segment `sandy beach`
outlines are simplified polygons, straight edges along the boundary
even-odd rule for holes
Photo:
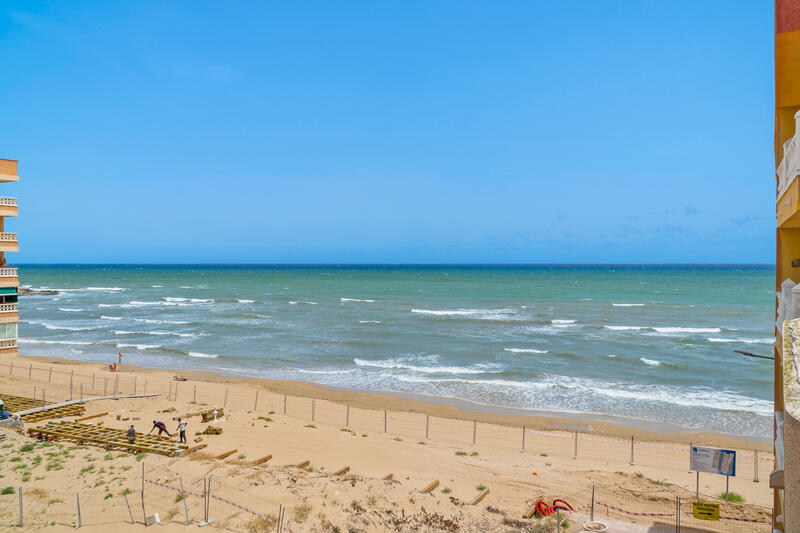
[[[86,415],[107,413],[86,422],[121,429],[133,422],[138,432],[149,432],[152,420],[164,421],[171,432],[179,415],[188,421],[189,444],[208,446],[186,457],[143,456],[58,441],[52,446],[70,456],[57,461],[64,475],[45,475],[51,460],[44,449],[18,454],[23,468],[11,469],[12,453],[3,454],[5,486],[59,493],[59,497],[41,496],[64,503],[45,506],[40,521],[63,505],[61,523],[69,523],[74,492],[84,492],[84,523],[91,524],[90,501],[98,500],[103,508],[117,508],[119,522],[129,521],[120,495],[127,487],[134,498],[143,485],[141,464],[145,465],[148,492],[167,491],[157,505],[178,530],[185,515],[173,492],[179,479],[196,489],[208,475],[233,495],[228,500],[246,499],[265,516],[276,516],[283,505],[291,531],[432,531],[518,531],[536,524],[522,517],[535,499],[563,498],[582,510],[571,518],[572,529],[586,516],[594,484],[597,513],[607,519],[650,524],[659,518],[636,517],[612,510],[674,515],[676,496],[688,501],[694,496],[696,476],[688,471],[688,443],[709,444],[738,450],[737,476],[731,479],[731,489],[743,497],[748,505],[727,504],[715,497],[725,490],[725,478],[704,474],[700,481],[701,497],[721,504],[723,514],[769,521],[770,492],[764,479],[773,466],[768,444],[710,433],[660,433],[602,421],[471,412],[455,406],[380,394],[333,390],[308,383],[227,377],[205,372],[183,372],[186,381],[173,381],[174,373],[123,365],[118,373],[110,373],[107,366],[53,358],[20,357],[0,362],[0,387],[7,394],[42,398],[43,390],[48,403],[69,399],[71,382],[73,398],[154,393],[156,397],[109,399],[85,402]],[[217,511],[224,526],[237,530],[249,528],[255,517],[234,507]],[[219,421],[209,423],[224,430],[221,435],[195,435],[209,426],[196,413],[216,406],[225,412]],[[32,440],[10,431],[5,445],[11,452]],[[13,521],[13,505],[6,504],[3,519]],[[490,491],[478,505],[468,505],[486,489]],[[428,495],[419,492],[436,480],[439,484]],[[761,481],[754,482],[755,452]],[[252,462],[269,454],[273,458],[258,465]],[[109,512],[97,512],[98,519],[110,519]],[[215,458],[232,450],[236,451],[221,461]],[[631,461],[631,436],[634,441],[634,465]],[[196,504],[188,514],[195,520]]]

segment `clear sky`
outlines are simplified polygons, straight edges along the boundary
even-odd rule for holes
[[[773,151],[773,15],[771,2],[684,1],[324,2],[77,1],[51,2],[5,0],[0,8],[0,156],[20,160],[21,183],[0,185],[0,194],[20,197],[20,218],[6,222],[7,231],[19,231],[22,249],[15,262],[774,262],[775,186]]]

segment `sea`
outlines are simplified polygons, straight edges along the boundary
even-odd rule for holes
[[[30,289],[59,291],[54,295],[24,295],[20,297],[19,353],[110,363],[121,350],[125,363],[155,368],[207,370],[226,375],[298,380],[353,390],[378,391],[529,412],[602,415],[673,425],[686,429],[765,437],[772,432],[772,362],[735,353],[734,349],[772,356],[774,303],[774,267],[745,265],[279,265],[20,265],[21,284]]]

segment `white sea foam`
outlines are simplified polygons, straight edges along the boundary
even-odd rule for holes
[[[101,315],[101,319],[118,321],[119,320],[123,320],[123,317],[109,316]]]
[[[720,333],[721,329],[716,327],[708,328],[686,327],[653,327],[652,329],[657,332],[662,333],[666,333],[670,334],[673,333]]]
[[[146,331],[142,332],[122,330],[115,330],[111,332],[116,335],[141,335],[164,336],[175,336],[185,338],[205,336],[203,334],[193,333],[179,333],[175,332],[153,331]]]
[[[615,354],[610,354],[606,357],[611,358],[616,358],[619,357]]]
[[[170,301],[131,301],[129,305],[132,306],[179,306],[183,307],[191,304],[186,303],[182,303]],[[121,304],[120,306],[125,306],[125,304]]]
[[[124,291],[128,289],[124,288],[118,287],[86,287],[85,290],[90,291],[116,292]]]
[[[65,312],[81,312],[85,311],[85,309],[75,308],[58,308],[60,311]]]
[[[317,305],[317,302],[309,301],[289,301],[289,304],[294,305],[302,304],[309,305]]]
[[[207,303],[215,301],[212,299],[204,299],[196,298],[192,298],[189,300],[193,303]]]
[[[220,357],[216,354],[208,354],[197,352],[191,352],[191,351],[187,353],[190,357],[201,358],[215,358]]]
[[[663,363],[660,361],[641,357],[640,360],[641,361],[647,365],[652,366],[659,366]]]
[[[418,314],[436,317],[466,317],[470,319],[503,321],[512,320],[518,320],[522,318],[515,315],[515,310],[511,309],[469,309],[441,310],[419,309],[413,308],[410,312]]]
[[[448,366],[430,367],[407,364],[396,360],[377,361],[354,358],[354,363],[359,366],[366,367],[370,367],[388,369],[397,369],[408,370],[423,373],[475,374],[494,373],[499,371],[493,370]]]
[[[161,285],[153,285],[150,287],[155,288],[162,288],[165,286]]]
[[[541,350],[529,348],[504,348],[504,351],[515,353],[529,353],[544,354],[549,352],[546,350]]]
[[[353,373],[356,369],[340,370],[318,370],[296,369],[291,370],[301,373],[307,374],[328,375],[332,375],[349,374]]]
[[[50,323],[45,321],[25,321],[28,323],[34,325],[39,325],[51,330],[76,331],[91,331],[91,328],[81,327],[74,327],[55,324]]]
[[[185,302],[190,300],[189,298],[179,297],[164,297],[164,300],[168,302]]]
[[[142,323],[161,324],[170,324],[177,325],[188,324],[188,321],[180,321],[162,320],[148,319],[138,318],[134,318],[133,321]]]
[[[557,328],[567,328],[575,326],[577,321],[570,319],[554,319],[550,321],[552,325]]]
[[[91,345],[95,343],[84,341],[76,341],[54,340],[46,340],[30,338],[19,338],[17,343],[24,344],[42,344],[65,345]]]
[[[611,326],[605,325],[604,328],[609,330],[618,331],[626,331],[641,330],[646,328],[642,326]]]
[[[116,346],[118,348],[134,348],[139,350],[156,349],[162,348],[158,345],[146,344],[137,344],[117,343]]]
[[[254,303],[254,300],[246,299],[238,299],[238,303],[246,304],[249,303]]]
[[[373,299],[364,299],[346,298],[342,297],[344,298],[340,298],[340,302],[359,302],[372,303],[376,301]]]
[[[612,303],[612,306],[617,307],[642,307],[646,304],[640,303]]]
[[[756,339],[752,338],[716,338],[712,337],[707,340],[714,343],[733,343],[756,344],[772,344],[775,342],[775,338],[760,338]]]
[[[359,320],[358,323],[363,324],[379,324],[382,322],[378,320]]]

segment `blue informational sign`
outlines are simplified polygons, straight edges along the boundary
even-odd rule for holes
[[[711,473],[730,476],[735,476],[736,458],[736,450],[731,450],[721,449],[697,446],[691,446],[690,469],[695,471]]]

